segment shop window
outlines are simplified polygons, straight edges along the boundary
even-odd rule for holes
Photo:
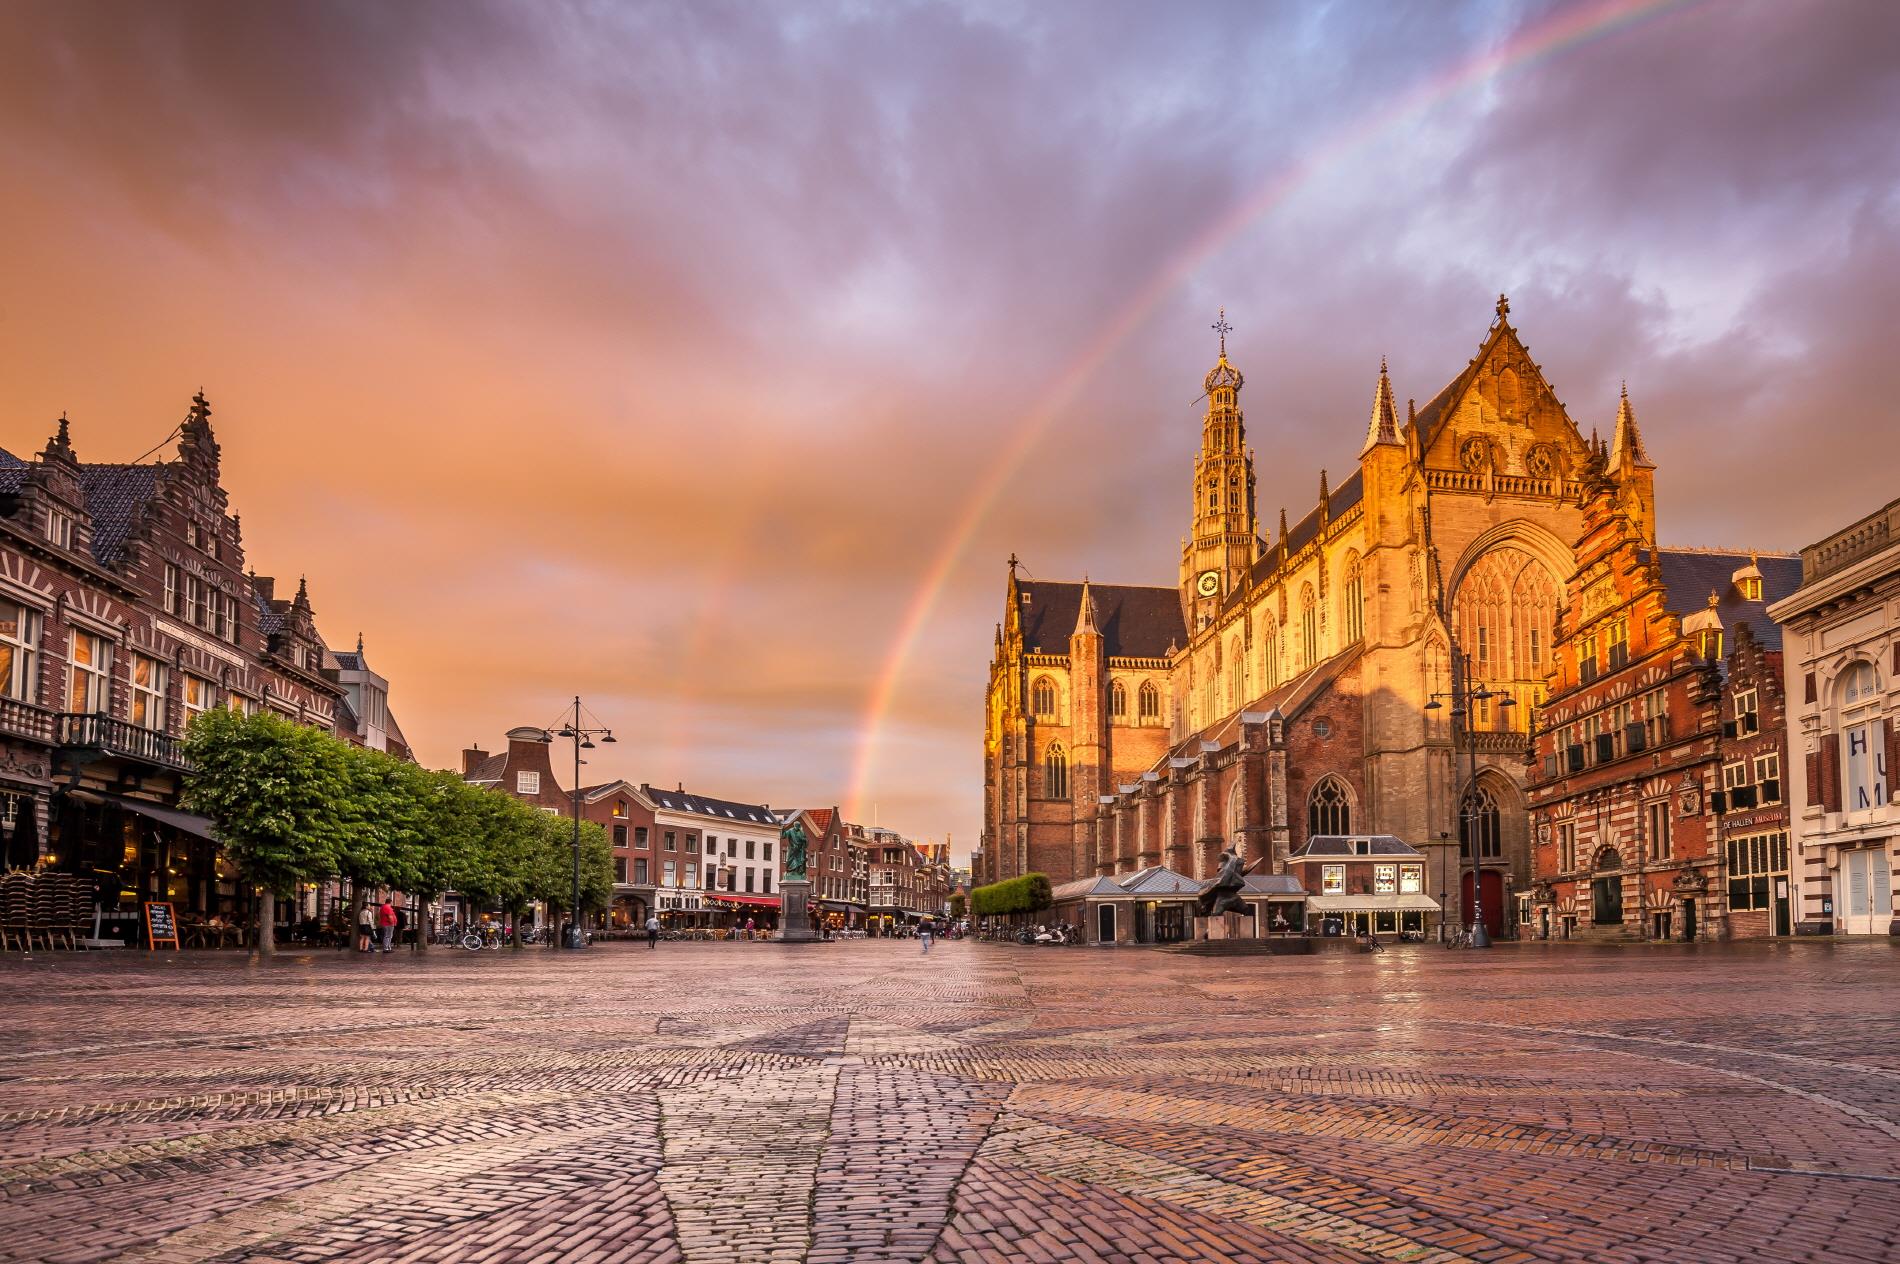
[[[1397,893],[1398,874],[1396,864],[1379,864],[1374,866],[1374,894],[1385,895]]]
[[[1404,894],[1421,894],[1424,889],[1422,864],[1404,864],[1399,867],[1399,893]]]
[[[1345,864],[1324,864],[1322,868],[1322,894],[1343,894],[1345,890]]]

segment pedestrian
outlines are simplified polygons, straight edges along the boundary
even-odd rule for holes
[[[420,951],[420,937],[418,925],[413,917],[409,906],[405,904],[397,909],[397,940],[408,945],[412,953]]]
[[[386,894],[377,910],[377,923],[380,930],[380,951],[386,955],[393,950],[393,938],[398,922],[397,911],[391,900]]]
[[[927,915],[919,924],[917,930],[918,937],[921,941],[921,955],[927,955],[931,949],[934,932],[934,925],[931,919]]]
[[[650,915],[645,924],[645,930],[650,951],[655,949],[661,928],[661,924],[657,915]]]
[[[376,910],[366,896],[357,918],[357,950],[364,953],[371,952],[376,924]]]
[[[756,924],[754,918],[749,917],[745,923],[745,938],[749,941],[753,940],[755,936]]]

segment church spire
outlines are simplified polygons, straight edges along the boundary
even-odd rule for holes
[[[1074,635],[1098,635],[1099,631],[1096,620],[1096,611],[1089,579],[1085,574]]]
[[[1654,465],[1644,450],[1625,383],[1622,388],[1613,437],[1607,463],[1612,470],[1622,470],[1626,461],[1633,468],[1653,469]]]
[[[1399,445],[1394,398],[1385,359],[1383,355],[1369,423],[1367,438],[1361,455],[1380,445]]]

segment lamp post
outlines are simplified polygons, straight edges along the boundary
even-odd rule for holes
[[[593,736],[600,736],[603,743],[616,743],[611,729],[606,727],[586,727],[583,722],[583,709],[580,697],[576,695],[573,702],[573,718],[571,723],[552,735],[544,734],[543,740],[550,743],[555,736],[573,740],[574,776],[571,789],[573,832],[572,885],[567,930],[562,942],[569,949],[579,949],[585,946],[579,922],[581,843],[581,750],[596,748]]]
[[[1456,772],[1459,739],[1462,732],[1469,770],[1460,792],[1459,815],[1461,827],[1461,844],[1469,856],[1473,898],[1473,911],[1468,943],[1471,948],[1490,948],[1491,942],[1484,919],[1481,874],[1481,840],[1477,838],[1475,800],[1472,794],[1476,780],[1476,747],[1471,722],[1472,704],[1498,696],[1500,710],[1516,705],[1515,700],[1509,693],[1494,693],[1470,679],[1468,659],[1454,642],[1451,648],[1451,687],[1449,691],[1432,693],[1424,709],[1428,711],[1440,710],[1444,701],[1449,701],[1453,743],[1453,771]]]

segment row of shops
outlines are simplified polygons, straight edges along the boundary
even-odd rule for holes
[[[643,927],[649,916],[657,916],[663,928],[670,931],[727,931],[744,928],[749,921],[757,931],[777,930],[781,916],[781,896],[632,886],[618,886],[612,908],[597,920],[595,930],[632,933]],[[873,937],[903,933],[921,920],[922,914],[911,910],[868,908],[854,902],[814,898],[809,905],[817,925],[834,933],[857,932]]]

